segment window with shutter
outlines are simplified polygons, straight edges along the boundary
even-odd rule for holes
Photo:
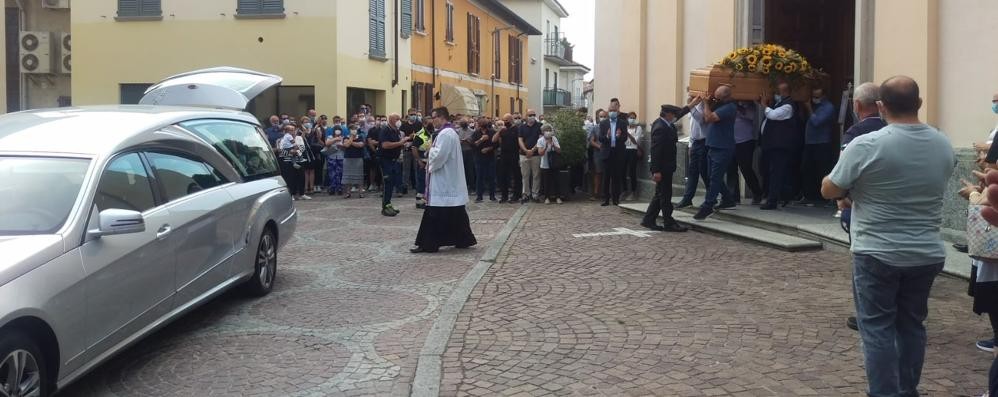
[[[469,74],[480,74],[480,25],[480,20],[481,19],[468,12],[467,23],[467,42],[468,70]]]
[[[369,12],[370,16],[369,33],[369,56],[379,58],[385,58],[386,54],[385,49],[385,0],[369,0],[370,7]]]
[[[447,3],[446,8],[446,41],[452,43],[454,42],[454,5],[451,3]]]
[[[412,15],[413,7],[412,0],[401,0],[400,5],[401,10],[400,27],[400,36],[403,38],[409,38],[411,34],[412,28]]]
[[[260,18],[280,18],[285,16],[284,0],[237,0],[236,17]]]
[[[424,17],[425,15],[424,0],[413,0],[414,26],[414,30],[420,32],[425,32],[425,27]]]
[[[492,32],[493,60],[492,70],[494,79],[501,79],[501,47],[500,32],[496,30]]]
[[[118,18],[158,18],[162,16],[161,5],[161,0],[118,0]]]

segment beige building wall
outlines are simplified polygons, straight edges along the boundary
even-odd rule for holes
[[[163,3],[163,19],[158,21],[116,21],[117,2],[113,0],[91,0],[73,2],[72,21],[75,45],[73,91],[77,93],[73,103],[80,105],[119,103],[121,83],[153,83],[175,73],[206,67],[229,66],[248,68],[283,76],[283,86],[314,86],[316,109],[327,114],[346,114],[346,87],[355,87],[385,91],[374,104],[378,111],[388,110],[388,104],[396,104],[390,110],[402,109],[402,87],[408,87],[410,62],[407,40],[401,40],[399,86],[392,88],[394,9],[392,0],[386,0],[386,49],[389,61],[368,59],[368,3],[363,1],[343,1],[285,0],[285,19],[243,19],[235,17],[236,1],[171,0]]]
[[[998,121],[998,116],[990,111],[990,102],[994,94],[998,92],[998,40],[998,22],[998,0],[962,0],[958,2],[939,1],[939,34],[937,104],[937,125],[950,136],[956,146],[969,147],[975,142],[983,142]]]
[[[938,0],[878,0],[875,7],[874,81],[880,82],[891,76],[902,74],[912,77],[919,83],[924,104],[919,116],[925,121],[931,124],[937,124],[939,64],[938,60],[939,46]]]

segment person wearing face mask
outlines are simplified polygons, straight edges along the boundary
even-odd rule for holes
[[[425,199],[425,186],[426,178],[427,152],[431,146],[434,129],[430,119],[422,121],[422,127],[418,132],[413,135],[412,143],[409,150],[415,159],[414,172],[416,179],[414,187],[416,191],[416,209],[424,209],[426,204]]]
[[[625,143],[626,152],[625,157],[625,163],[624,178],[622,182],[624,192],[624,200],[627,201],[635,200],[638,195],[638,188],[637,171],[638,165],[643,157],[642,149],[639,144],[643,138],[643,128],[638,123],[636,111],[628,113],[628,138]]]
[[[495,150],[497,145],[493,138],[495,132],[489,124],[489,120],[481,119],[478,124],[478,127],[472,136],[475,148],[476,195],[476,203],[481,203],[483,200],[483,195],[487,189],[491,202],[497,201],[495,194],[496,168],[496,154]]]
[[[410,188],[415,189],[416,185],[415,174],[414,170],[416,158],[412,156],[412,151],[408,150],[414,135],[422,129],[421,123],[414,108],[410,108],[405,119],[400,123],[403,124],[399,128],[405,136],[410,137],[410,144],[403,150],[402,167],[402,180],[401,195],[407,194]]]
[[[313,127],[311,121],[307,116],[300,117],[300,122],[296,131],[297,139],[300,139],[303,149],[301,151],[303,174],[304,178],[303,183],[304,192],[307,194],[315,193],[314,187],[315,175],[315,168],[314,164],[319,156],[317,151],[312,151],[310,139],[312,138]]]
[[[392,204],[391,200],[396,187],[400,184],[401,174],[401,165],[400,160],[403,148],[412,138],[403,135],[398,127],[401,127],[400,115],[392,113],[387,120],[387,126],[381,130],[378,149],[378,156],[382,170],[384,190],[382,196],[382,215],[392,217],[396,216],[399,212]]]
[[[475,128],[474,122],[468,118],[461,118],[456,131],[459,137],[461,145],[463,164],[465,171],[465,177],[469,193],[475,191],[474,152],[474,145],[472,138]]]
[[[269,119],[270,124],[265,130],[268,142],[269,142],[270,146],[276,149],[278,148],[278,142],[283,136],[283,130],[282,125],[280,119],[277,115],[272,115]]]
[[[825,98],[823,89],[817,88],[812,91],[811,101],[805,102],[804,106],[806,118],[805,141],[803,153],[802,186],[804,197],[800,204],[811,206],[818,204],[829,204],[820,197],[820,185],[822,178],[833,168],[838,151],[833,141],[833,135],[836,124],[836,107]]]
[[[522,188],[519,161],[520,157],[519,152],[518,133],[516,128],[512,127],[514,117],[508,113],[503,116],[502,120],[497,122],[496,132],[493,136],[493,142],[498,144],[499,154],[499,159],[497,167],[498,187],[500,194],[500,203],[513,203],[520,200]]]
[[[538,155],[541,159],[540,165],[543,178],[543,182],[545,199],[545,204],[551,204],[553,200],[558,204],[563,204],[563,195],[560,189],[560,184],[558,178],[560,167],[558,159],[561,153],[561,146],[550,125],[545,125],[541,128],[543,136],[537,143]]]
[[[762,188],[767,195],[766,203],[759,208],[762,210],[776,210],[781,201],[785,207],[792,191],[790,178],[793,173],[791,169],[792,160],[799,149],[800,135],[797,125],[797,107],[791,96],[792,91],[788,82],[782,82],[777,85],[777,93],[772,101],[766,96],[760,97],[760,106],[764,108],[765,117],[762,125],[761,144],[763,151],[762,171],[765,176]]]
[[[998,126],[996,126],[990,133],[986,141],[980,143],[976,142],[973,145],[974,149],[979,152],[988,152],[991,148],[993,142],[998,134]],[[998,93],[993,95],[991,105],[991,109],[994,114],[998,114]],[[998,158],[994,158],[996,159],[989,161],[994,163]]]
[[[694,219],[703,220],[714,213],[716,209],[726,209],[735,207],[734,199],[724,183],[724,179],[730,164],[734,160],[735,148],[734,125],[737,112],[736,104],[730,100],[732,90],[730,86],[722,85],[715,90],[713,97],[705,100],[704,113],[704,120],[708,125],[707,139],[708,157],[710,165],[710,182],[705,199]],[[716,207],[718,196],[721,196],[721,205]]]
[[[590,172],[592,176],[592,184],[590,201],[595,201],[601,197],[602,179],[603,177],[605,164],[599,156],[601,146],[598,133],[600,124],[607,118],[607,114],[605,110],[601,108],[596,110],[596,121],[587,132],[587,159]]]
[[[600,152],[599,157],[604,163],[604,171],[603,186],[604,200],[601,206],[618,205],[620,200],[626,152],[626,142],[629,138],[627,118],[619,113],[620,102],[616,98],[612,98],[607,118],[600,123],[598,135]]]
[[[677,167],[676,145],[678,141],[678,134],[675,124],[686,114],[690,112],[690,107],[679,108],[673,105],[662,105],[659,118],[651,126],[650,171],[656,184],[655,196],[650,203],[643,219],[641,225],[651,230],[674,232],[686,232],[687,228],[679,224],[672,216],[673,212],[672,195],[672,179]],[[660,213],[664,220],[664,226],[657,225],[657,219]]]
[[[536,147],[538,141],[541,136],[541,125],[538,121],[536,112],[532,109],[528,109],[527,114],[527,122],[519,127],[518,135],[520,155],[520,167],[522,182],[522,192],[521,203],[524,204],[531,200],[539,202],[541,180],[540,167],[541,159],[537,155],[538,151]]]
[[[368,128],[366,132],[367,136],[367,146],[365,152],[365,169],[368,186],[367,191],[372,192],[377,191],[382,188],[381,183],[382,179],[380,162],[378,158],[378,150],[382,128],[382,124],[378,118],[374,116],[368,116],[367,119]]]

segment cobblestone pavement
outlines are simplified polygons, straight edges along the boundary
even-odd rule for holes
[[[532,206],[490,270],[473,291],[458,320],[444,357],[441,395],[471,395],[744,396],[863,395],[865,381],[857,333],[845,327],[845,319],[852,311],[848,254],[839,252],[788,253],[699,233],[657,234],[647,238],[630,235],[574,238],[572,234],[611,231],[619,226],[640,230],[638,216],[587,204]],[[921,387],[925,396],[981,395],[985,390],[990,355],[976,350],[973,341],[988,335],[989,323],[971,312],[965,281],[940,276],[933,288],[928,322],[929,343]]]
[[[393,219],[380,216],[380,199],[374,194],[365,199],[331,198],[323,195],[311,201],[298,201],[300,213],[297,234],[279,255],[278,275],[274,291],[262,299],[249,299],[235,292],[222,296],[130,348],[60,394],[64,396],[250,396],[409,395],[419,352],[442,303],[483,253],[488,245],[519,206],[490,204],[469,205],[469,212],[479,245],[472,250],[452,250],[426,256],[408,254],[421,216],[411,196],[394,200],[403,213]]]

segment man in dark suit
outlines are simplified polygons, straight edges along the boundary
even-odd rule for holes
[[[611,102],[608,113],[608,118],[600,123],[597,137],[599,141],[599,159],[605,163],[605,170],[603,183],[604,199],[602,206],[609,206],[612,200],[613,205],[618,205],[620,200],[622,180],[624,175],[624,163],[626,156],[626,142],[629,138],[627,117],[619,114],[619,102],[615,97]]]
[[[672,105],[662,105],[659,118],[652,124],[650,153],[651,159],[650,170],[652,174],[652,178],[656,183],[656,194],[649,205],[641,225],[652,230],[674,232],[686,232],[687,228],[679,224],[672,217],[673,210],[672,197],[672,179],[677,167],[677,149],[678,135],[674,123],[690,111],[689,107],[680,108]],[[660,226],[655,222],[660,211],[664,219],[664,227]]]
[[[765,110],[765,119],[762,126],[762,144],[763,154],[768,165],[768,170],[761,170],[767,175],[768,195],[767,203],[759,209],[766,210],[774,210],[782,200],[785,206],[791,191],[792,162],[796,152],[800,150],[801,134],[796,118],[797,110],[796,105],[793,101],[789,84],[785,82],[778,84],[778,92],[773,103],[766,97],[761,98],[761,104]]]

